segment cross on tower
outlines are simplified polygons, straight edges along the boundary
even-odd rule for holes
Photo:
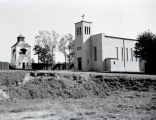
[[[84,21],[84,19],[85,15],[83,13],[82,17],[82,21]]]

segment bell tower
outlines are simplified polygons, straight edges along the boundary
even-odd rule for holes
[[[18,43],[20,41],[24,41],[25,37],[20,34],[17,38]]]
[[[31,46],[26,43],[25,41],[25,37],[21,35],[20,34],[17,38],[17,42],[11,47],[11,67],[15,69],[31,69]]]
[[[82,20],[79,22],[75,23],[75,68],[76,70],[89,71],[91,68],[91,53],[90,49],[91,49],[90,37],[92,33],[92,22],[85,21],[84,19],[85,15],[82,15]],[[87,63],[87,67],[83,67],[85,63],[86,65]]]
[[[84,43],[86,40],[87,39],[91,36],[92,32],[92,22],[85,21],[84,19],[85,15],[82,15],[82,21],[75,23],[75,38],[77,39],[81,39],[81,43],[82,41]]]

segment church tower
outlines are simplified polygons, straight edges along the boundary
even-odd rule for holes
[[[82,21],[75,23],[75,44],[74,42],[75,50],[75,70],[78,70],[87,71],[91,70],[91,53],[90,49],[91,45],[90,40],[91,38],[90,37],[92,33],[92,22],[84,21],[84,14],[82,17]]]
[[[11,47],[11,66],[15,69],[31,69],[31,46],[26,43],[24,39],[25,39],[25,37],[21,35],[20,34],[17,38],[17,42]]]

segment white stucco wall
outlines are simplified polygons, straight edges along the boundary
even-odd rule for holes
[[[90,71],[91,67],[91,53],[90,51],[91,47],[90,38],[92,31],[91,27],[91,23],[89,22],[78,22],[80,23],[76,23],[75,26],[75,40],[74,45],[75,57],[75,61],[74,65],[75,65],[74,69],[77,70],[78,70],[78,60],[77,60],[79,57],[82,58],[82,71]],[[90,34],[85,34],[85,26],[90,27]],[[77,28],[78,28],[81,27],[81,35],[77,35]],[[78,48],[82,48],[80,50],[76,49]]]
[[[16,48],[15,46],[13,47],[11,47],[11,66],[13,67],[14,66],[15,68],[16,64]],[[15,52],[12,51],[14,51],[15,49]]]
[[[106,64],[107,63],[105,63],[108,58],[117,58],[117,54],[116,47],[118,47],[118,62],[116,64],[117,69],[121,71],[124,71],[124,66],[123,68],[124,63],[123,65],[121,50],[122,52],[121,48],[123,47],[123,41],[119,39],[110,38],[106,38],[104,34],[103,33],[102,44],[102,55],[103,67],[103,71],[107,71],[106,66],[105,68]],[[111,69],[112,71],[112,68]]]
[[[16,49],[16,68],[21,69],[22,69],[23,65],[22,67],[22,64],[25,63],[25,69],[30,69],[31,67],[31,52],[30,47],[17,46]],[[25,48],[27,50],[26,54],[19,54],[19,53],[22,48]]]
[[[103,65],[102,58],[102,35],[104,34],[99,34],[91,36],[91,53],[92,57],[91,58],[92,62],[91,69],[94,71],[102,71],[103,70],[103,66],[102,63]],[[96,47],[96,48],[97,54],[96,52],[97,56],[97,60],[95,62],[95,58],[94,47]]]
[[[23,69],[23,62],[25,65],[25,69],[31,69],[31,47],[27,45],[28,46],[23,46],[22,44],[26,42],[22,41],[18,41],[18,44],[16,45],[11,48],[11,63],[12,67],[16,68],[17,69]],[[20,54],[20,52],[22,48],[26,49],[26,54]],[[15,50],[15,52],[13,55],[13,50]]]
[[[109,70],[110,69],[112,71],[119,71],[136,72],[140,72],[140,67],[139,61],[138,57],[137,60],[133,55],[133,59],[132,56],[131,48],[134,52],[135,43],[138,41],[133,40],[117,38],[105,37],[104,35],[102,42],[102,56],[104,69],[103,69],[104,71],[107,70],[108,66],[110,66]],[[106,62],[111,64],[106,66],[105,60],[109,61],[108,60],[111,62]],[[118,60],[117,57],[117,50],[116,50],[118,47]],[[122,57],[122,47],[123,49],[123,60]],[[128,53],[127,51],[128,48]],[[115,58],[117,59],[114,59]]]
[[[125,40],[125,52],[126,50],[125,55],[125,71],[130,71],[139,72],[140,71],[139,64],[139,58],[135,58],[137,57],[133,56],[133,62],[132,60],[131,56],[132,58],[131,53],[131,48],[132,48],[134,52],[135,43],[138,41],[135,41]],[[127,53],[126,49],[128,49],[128,59],[127,61],[126,51]]]

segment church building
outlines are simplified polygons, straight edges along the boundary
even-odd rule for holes
[[[82,21],[75,23],[75,39],[74,43],[75,59],[74,67],[75,71],[94,71],[121,72],[144,72],[144,62],[134,56],[134,51],[135,43],[138,41],[134,39],[110,36],[106,35],[103,33],[92,35],[92,22],[90,22],[82,20]]]
[[[25,37],[21,35],[20,34],[17,38],[17,42],[11,47],[11,66],[16,69],[31,69],[31,46],[26,43],[25,41]]]

